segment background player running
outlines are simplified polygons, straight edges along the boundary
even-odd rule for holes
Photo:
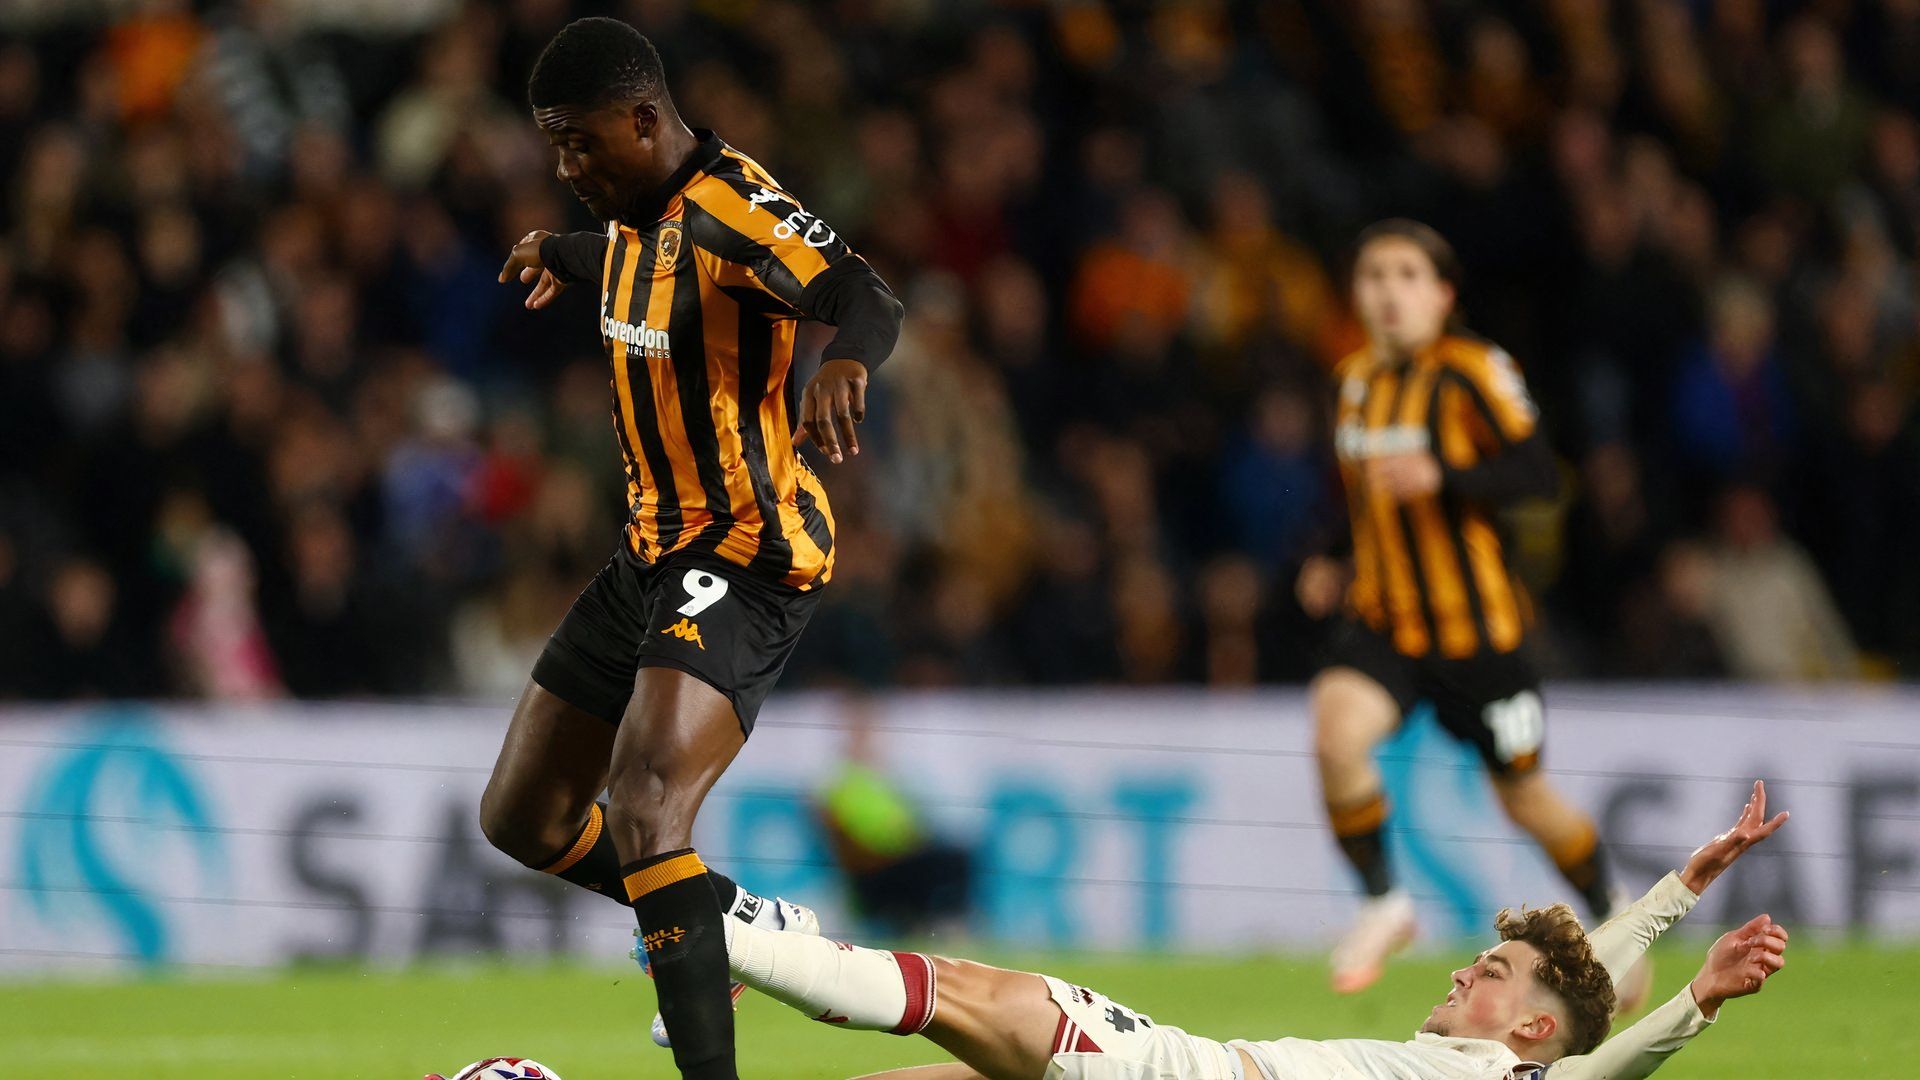
[[[707,869],[690,845],[692,822],[706,794],[740,749],[833,570],[833,524],[825,491],[792,444],[795,421],[835,463],[856,452],[867,378],[897,341],[903,309],[874,271],[757,165],[709,131],[690,130],[677,114],[654,46],[624,22],[595,18],[570,23],[547,45],[529,80],[532,115],[558,152],[557,175],[607,227],[605,233],[531,234],[514,248],[499,277],[534,284],[526,305],[540,309],[574,280],[599,284],[599,328],[611,364],[616,438],[626,466],[630,512],[619,551],[580,595],[535,665],[482,800],[482,825],[491,842],[517,860],[633,906],[662,1006],[655,1038],[667,1031],[683,1076],[734,1078],[734,1032],[721,911],[778,926],[798,909],[767,903]],[[793,401],[795,325],[813,318],[839,327],[815,377]]]
[[[1356,244],[1351,294],[1367,343],[1336,366],[1336,452],[1347,497],[1352,559],[1314,557],[1304,564],[1296,589],[1304,610],[1318,619],[1334,612],[1345,592],[1345,612],[1330,634],[1328,657],[1310,689],[1316,752],[1329,824],[1370,898],[1331,958],[1333,987],[1343,993],[1363,989],[1378,978],[1386,958],[1415,935],[1413,901],[1393,883],[1384,841],[1389,808],[1372,752],[1422,699],[1430,702],[1443,729],[1476,748],[1511,819],[1536,839],[1597,919],[1616,905],[1593,819],[1564,800],[1540,773],[1545,719],[1538,675],[1525,653],[1528,601],[1506,563],[1492,511],[1502,503],[1554,493],[1558,474],[1520,374],[1507,353],[1490,343],[1452,332],[1458,272],[1453,250],[1437,232],[1417,222],[1390,219],[1365,229]],[[1651,985],[1644,967],[1622,995],[1631,1010]]]
[[[1765,789],[1757,782],[1737,822],[1615,918],[1588,936],[1567,904],[1499,915],[1501,941],[1452,974],[1452,989],[1408,1042],[1362,1039],[1217,1042],[1162,1025],[1095,992],[1053,978],[954,960],[852,947],[821,938],[742,925],[729,926],[729,957],[740,978],[816,1020],[849,1028],[923,1034],[962,1062],[886,1073],[904,1080],[1038,1080],[1042,1077],[1114,1080],[1535,1080],[1545,1068],[1551,1080],[1630,1080],[1647,1075],[1715,1019],[1725,1001],[1757,992],[1783,965],[1788,933],[1763,914],[1714,942],[1698,974],[1673,999],[1608,1041],[1616,984],[1657,937],[1694,906],[1702,892],[1746,851],[1782,826],[1786,813],[1767,819]]]

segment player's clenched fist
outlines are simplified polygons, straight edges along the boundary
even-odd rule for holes
[[[536,230],[529,233],[513,247],[497,278],[498,282],[505,283],[516,278],[521,282],[535,285],[523,303],[528,309],[539,309],[545,307],[565,289],[566,285],[544,266],[540,251],[542,241],[552,234],[543,230]]]

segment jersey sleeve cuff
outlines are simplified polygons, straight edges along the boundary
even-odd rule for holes
[[[1689,913],[1701,898],[1682,882],[1677,871],[1671,871],[1652,887],[1642,900],[1657,914],[1668,915],[1676,919]]]

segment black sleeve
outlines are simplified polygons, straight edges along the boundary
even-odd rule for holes
[[[1557,494],[1560,484],[1558,467],[1545,438],[1537,432],[1469,468],[1459,469],[1443,466],[1443,491],[1473,500],[1498,505],[1530,498],[1550,498]]]
[[[540,246],[541,261],[561,282],[570,284],[582,280],[598,281],[602,277],[608,238],[603,232],[575,232],[550,235],[542,240]]]
[[[838,331],[822,352],[822,360],[851,359],[863,364],[871,374],[891,353],[899,337],[905,308],[875,271],[861,259],[847,259],[833,265],[810,282],[800,295],[797,309],[804,315],[836,327]]]

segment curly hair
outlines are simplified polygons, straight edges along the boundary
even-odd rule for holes
[[[1531,945],[1541,953],[1532,970],[1536,979],[1565,1003],[1566,1056],[1589,1053],[1609,1034],[1616,998],[1611,976],[1595,955],[1575,912],[1565,902],[1541,909],[1501,910],[1494,922],[1502,941],[1520,941]]]

